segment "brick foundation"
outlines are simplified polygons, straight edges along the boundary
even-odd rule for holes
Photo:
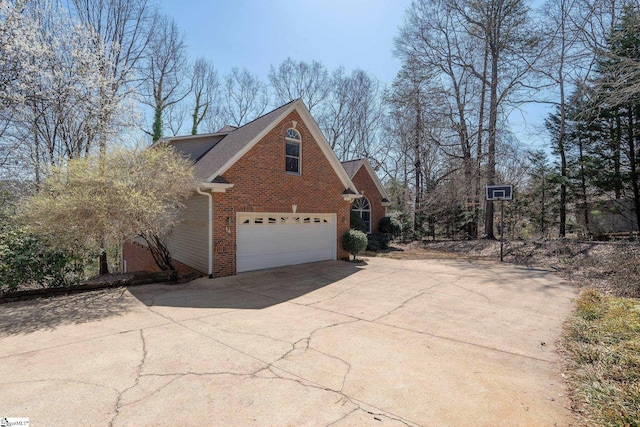
[[[126,268],[127,272],[143,271],[154,272],[161,271],[155,262],[149,250],[146,246],[136,242],[127,242],[123,244],[123,257],[126,262]],[[173,265],[180,275],[189,275],[194,274],[201,275],[205,275],[205,273],[196,270],[186,265],[175,260],[171,260]]]

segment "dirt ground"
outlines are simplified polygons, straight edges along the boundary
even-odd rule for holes
[[[568,240],[517,240],[504,242],[504,262],[551,270],[578,288],[591,288],[607,294],[629,297],[640,298],[640,242],[612,242],[580,241]],[[379,253],[367,252],[365,256],[381,256],[399,259],[449,259],[464,258],[499,261],[500,241],[478,240],[454,241],[424,241],[410,243],[392,242],[390,249]]]

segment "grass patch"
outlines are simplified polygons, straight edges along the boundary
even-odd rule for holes
[[[574,407],[585,425],[610,426],[640,426],[640,302],[636,300],[607,296],[592,290],[585,290],[579,296],[574,314],[566,325],[563,346],[568,358],[569,381],[571,388]]]

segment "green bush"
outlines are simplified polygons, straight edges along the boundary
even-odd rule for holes
[[[54,249],[47,246],[43,239],[23,229],[18,228],[5,231],[0,236],[0,292],[5,292],[18,290],[22,287],[31,287],[36,286],[41,288],[69,286],[79,283],[83,278],[83,265],[80,260],[68,251],[59,249]]]
[[[385,234],[373,234],[371,235],[367,235],[368,243],[366,250],[369,251],[376,252],[380,250],[385,250],[389,248],[389,243],[390,239],[389,235]]]
[[[366,250],[372,252],[377,252],[381,250],[379,241],[371,236],[368,236],[368,241],[367,245]]]
[[[386,216],[380,219],[379,226],[379,232],[394,237],[400,236],[402,232],[402,224],[396,217]]]
[[[362,218],[357,213],[352,211],[350,214],[350,228],[356,230],[358,230],[364,233],[367,233],[367,229],[366,224]]]
[[[342,242],[343,248],[347,251],[352,255],[355,261],[357,254],[362,253],[367,247],[368,240],[366,234],[360,230],[350,229],[345,232],[342,238]]]

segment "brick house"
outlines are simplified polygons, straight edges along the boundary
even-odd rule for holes
[[[343,167],[358,190],[362,197],[355,199],[352,205],[352,211],[358,214],[364,221],[369,234],[373,234],[378,233],[378,226],[381,219],[387,214],[386,209],[390,204],[387,193],[367,158],[364,158],[342,162]]]
[[[226,126],[217,133],[168,138],[158,141],[169,144],[194,162],[194,174],[199,183],[193,194],[186,202],[181,221],[168,238],[167,244],[177,269],[182,272],[195,270],[215,278],[252,270],[348,257],[340,243],[343,233],[348,229],[352,202],[361,197],[357,187],[332,150],[303,102],[296,99],[238,128]],[[146,247],[136,241],[123,245],[123,257],[127,271],[157,269]],[[362,184],[368,196],[373,194],[377,185]],[[379,211],[374,202],[370,211],[377,217]],[[381,185],[375,201],[382,200],[383,190]]]

